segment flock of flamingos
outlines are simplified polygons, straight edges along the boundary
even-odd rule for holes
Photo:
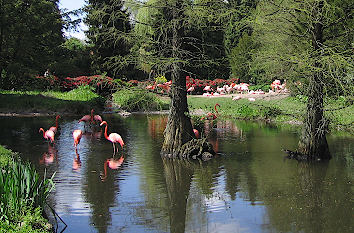
[[[92,109],[90,115],[85,115],[77,122],[83,122],[86,124],[96,125],[99,124],[101,126],[105,125],[104,135],[106,139],[112,142],[113,146],[113,158],[107,159],[104,164],[104,174],[101,178],[103,182],[107,177],[107,165],[112,169],[118,169],[122,164],[124,160],[123,154],[118,160],[114,158],[115,154],[119,149],[116,145],[118,142],[123,150],[124,142],[121,136],[117,133],[112,133],[108,135],[107,132],[108,125],[106,121],[103,121],[101,115],[94,115],[94,110]],[[74,170],[76,170],[81,167],[81,163],[80,158],[77,151],[77,147],[83,135],[83,130],[77,129],[72,132],[76,156],[74,160],[73,166]],[[50,127],[46,132],[43,128],[39,128],[39,132],[43,132],[43,136],[46,140],[52,144],[55,144],[55,135],[58,130],[58,120],[61,116],[57,114],[55,126]],[[53,151],[53,147],[49,147],[52,151]]]
[[[94,109],[91,109],[91,115],[85,115],[80,119],[79,119],[78,123],[83,122],[90,125],[94,126],[99,124],[101,126],[105,125],[104,137],[112,143],[113,149],[113,158],[107,160],[104,165],[104,178],[106,177],[107,171],[107,165],[112,169],[116,169],[120,167],[124,160],[123,154],[118,160],[114,158],[115,154],[119,151],[119,146],[115,145],[119,143],[122,150],[125,144],[121,136],[117,133],[113,133],[107,134],[108,126],[107,121],[103,121],[102,117],[99,115],[94,115]],[[56,115],[55,126],[50,127],[47,131],[42,128],[38,131],[43,133],[43,137],[51,144],[55,145],[55,136],[58,131],[58,120],[60,117],[60,115]],[[75,129],[72,133],[74,144],[73,143],[75,150],[76,156],[73,167],[77,168],[80,167],[81,162],[78,153],[77,148],[83,135],[83,131],[79,129]],[[200,119],[202,120],[213,120],[217,119],[218,111],[217,107],[221,107],[217,103],[214,107],[215,112],[208,112],[205,116]],[[197,129],[193,129],[196,138],[200,137],[199,131]],[[54,149],[50,146],[51,150]]]
[[[94,115],[94,109],[92,109],[90,115],[85,115],[77,122],[83,122],[88,123],[94,125],[99,123],[101,127],[102,126],[105,125],[105,128],[104,135],[106,139],[112,142],[113,146],[113,154],[115,155],[117,151],[118,153],[119,148],[116,145],[118,142],[123,150],[124,142],[121,136],[117,133],[111,133],[107,136],[107,131],[108,125],[106,121],[103,121],[101,116],[99,115]],[[60,117],[60,115],[56,115],[56,125],[51,127],[47,130],[46,131],[42,128],[39,129],[39,132],[43,132],[43,136],[44,138],[52,143],[54,143],[55,137],[56,132],[57,134],[58,126],[58,120]],[[77,129],[72,132],[74,142],[74,146],[77,151],[77,146],[80,142],[81,138],[83,134],[82,130],[78,129]]]
[[[113,133],[107,134],[108,123],[102,120],[102,117],[99,115],[94,115],[94,109],[91,109],[91,115],[85,115],[77,122],[83,122],[88,123],[94,125],[99,123],[101,126],[105,125],[104,135],[106,139],[112,142],[113,148],[113,154],[114,156],[119,149],[116,145],[118,142],[123,150],[124,142],[121,136],[117,133]],[[39,132],[43,132],[43,137],[48,141],[54,144],[55,136],[58,130],[58,120],[60,117],[60,115],[56,115],[56,125],[51,127],[46,131],[42,128],[39,129]],[[74,146],[77,151],[77,146],[80,142],[81,138],[83,134],[82,130],[77,129],[72,132],[74,142]],[[221,107],[219,104],[215,104],[214,108],[216,113],[208,112],[205,116],[200,119],[202,120],[216,120],[218,112],[217,107]],[[199,130],[193,129],[196,137],[199,138]]]

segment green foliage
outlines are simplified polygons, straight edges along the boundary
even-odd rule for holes
[[[52,228],[47,219],[45,219],[42,215],[42,211],[40,207],[38,207],[33,210],[31,209],[26,210],[22,216],[18,218],[21,222],[0,222],[0,233],[41,233],[52,232]]]
[[[52,73],[59,77],[74,77],[83,75],[87,75],[91,73],[91,57],[90,53],[92,45],[87,44],[83,41],[76,38],[70,38],[65,40],[65,41],[60,47],[60,52],[62,55],[55,61],[51,63],[48,67]]]
[[[0,169],[5,166],[8,165],[12,158],[16,156],[16,154],[10,150],[0,145]]]
[[[273,1],[262,1],[258,4],[253,27],[253,36],[259,48],[252,54],[252,60],[250,64],[252,76],[262,80],[286,79],[292,89],[291,84],[300,80],[310,80],[315,74],[321,76],[320,81],[324,87],[324,94],[329,95],[350,95],[353,91],[353,80],[352,76],[353,70],[352,30],[354,23],[353,18],[348,13],[352,7],[351,1],[320,1],[314,0],[298,1],[288,0],[290,1],[271,0]],[[321,33],[315,32],[317,23],[321,24]],[[305,87],[301,94],[307,95]],[[300,91],[295,88],[294,91]]]
[[[94,92],[94,88],[88,85],[81,85],[79,87],[61,95],[57,94],[57,98],[58,97],[61,99],[67,100],[86,101],[90,101],[96,98],[99,98],[99,95]]]
[[[236,47],[232,48],[231,53],[229,56],[230,63],[232,75],[232,77],[239,77],[241,82],[248,82],[252,81],[253,82],[257,80],[252,80],[251,74],[250,71],[250,63],[252,54],[256,48],[255,43],[253,40],[252,36],[250,36],[246,33],[243,33],[242,37],[240,38],[238,43]]]
[[[62,24],[61,16],[58,7],[58,0],[51,1],[43,0],[34,0],[29,2],[17,0],[12,1],[1,1],[0,13],[1,17],[0,24],[0,80],[0,87],[10,89],[12,84],[21,83],[16,81],[23,77],[34,76],[45,71],[50,63],[57,60],[60,56],[58,56],[59,46],[63,41]]]
[[[163,110],[168,109],[169,103],[166,101],[161,100],[157,95],[146,90],[135,88],[132,88],[128,89],[123,89],[113,94],[113,99],[115,103],[119,105],[122,109],[124,109],[128,111],[144,111]]]
[[[100,73],[107,72],[107,75],[113,78],[117,76],[123,77],[128,75],[132,67],[127,64],[126,56],[129,52],[130,46],[125,35],[131,31],[131,26],[129,22],[129,16],[127,11],[123,6],[123,1],[119,0],[112,1],[110,0],[89,0],[86,9],[87,15],[85,21],[89,28],[87,35],[90,44],[92,44],[92,70],[96,73]]]
[[[162,75],[155,78],[155,83],[158,84],[162,84],[167,82],[167,80],[165,76]]]

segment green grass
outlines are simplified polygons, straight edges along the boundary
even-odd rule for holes
[[[126,88],[128,89],[123,89],[113,94],[113,99],[114,103],[118,104],[122,109],[129,111],[154,111],[167,110],[169,107],[169,100],[165,100],[155,94],[143,89],[135,88]]]
[[[46,200],[54,185],[52,178],[41,178],[34,168],[30,163],[21,161],[19,157],[13,152],[0,145],[0,232],[50,232],[50,227],[47,220],[42,217],[42,210]]]
[[[96,108],[101,109],[104,102],[104,99],[97,94],[93,92],[89,86],[80,86],[80,87],[69,92],[49,91],[44,92],[34,91],[0,91],[0,111],[5,113],[10,112],[62,112],[80,114],[87,112],[92,108]]]
[[[302,122],[306,109],[306,99],[299,97],[289,97],[281,99],[271,100],[257,100],[253,103],[246,99],[242,99],[234,101],[230,98],[207,98],[190,96],[188,99],[188,104],[191,111],[199,109],[203,109],[205,112],[214,111],[214,106],[216,103],[220,103],[219,113],[219,117],[230,117],[242,119],[258,120],[261,119],[269,119],[277,123],[287,123]],[[354,131],[353,121],[354,123],[354,105],[335,111],[326,111],[325,115],[330,121],[330,129],[338,129],[348,131]],[[340,106],[346,106],[345,102],[339,98],[338,100],[332,100],[326,101],[325,109],[333,109],[340,108]]]

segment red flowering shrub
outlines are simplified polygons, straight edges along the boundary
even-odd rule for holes
[[[113,90],[122,85],[122,82],[119,80],[115,80],[107,76],[103,75],[94,75],[92,76],[81,76],[73,78],[69,77],[65,78],[63,82],[63,87],[70,90],[82,85],[87,85],[91,86],[95,88],[99,91],[109,91]]]
[[[138,80],[129,80],[128,83],[129,86],[138,86],[139,82]]]

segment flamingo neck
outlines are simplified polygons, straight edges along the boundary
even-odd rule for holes
[[[56,119],[56,128],[58,128],[58,120],[59,116],[57,116]]]
[[[214,107],[216,113],[218,113],[217,106],[219,106],[217,103]]]
[[[106,122],[105,124],[105,130],[104,135],[106,139],[108,139],[107,130],[108,126]]]
[[[40,128],[39,131],[43,131],[43,137],[47,137],[45,135],[45,132],[43,128]]]
[[[94,110],[92,108],[91,113],[91,122],[93,122],[93,118],[94,118],[93,114]]]

